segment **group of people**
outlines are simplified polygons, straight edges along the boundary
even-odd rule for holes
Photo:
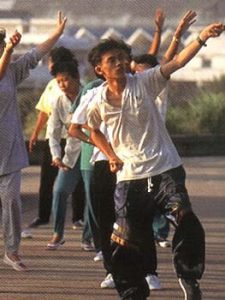
[[[39,216],[29,224],[31,228],[48,223],[51,211],[53,218],[53,235],[46,247],[50,250],[56,250],[65,243],[64,233],[67,199],[71,194],[74,211],[73,222],[82,222],[83,230],[81,245],[85,251],[96,250],[96,261],[102,259],[106,270],[106,277],[101,283],[102,288],[115,287],[121,299],[128,300],[146,300],[150,290],[161,288],[157,273],[156,242],[169,247],[168,237],[169,223],[173,224],[175,231],[172,241],[173,264],[181,287],[187,300],[202,300],[201,292],[198,281],[203,275],[205,263],[205,242],[204,229],[192,209],[185,183],[185,172],[180,158],[172,142],[165,125],[168,80],[175,71],[183,67],[194,57],[209,38],[219,36],[225,29],[223,23],[214,23],[204,28],[196,39],[177,54],[180,40],[185,31],[195,22],[196,12],[188,11],[178,24],[169,48],[159,62],[157,56],[165,15],[163,11],[157,10],[155,18],[156,28],[152,44],[148,53],[133,58],[131,48],[123,40],[111,39],[102,40],[89,52],[88,59],[98,79],[81,87],[78,62],[70,50],[63,47],[53,48],[65,28],[66,19],[59,13],[56,29],[45,41],[14,62],[10,62],[11,53],[21,39],[21,35],[16,31],[6,44],[4,30],[0,31],[0,103],[1,107],[0,120],[1,161],[0,166],[0,195],[2,206],[5,253],[3,261],[18,271],[28,270],[19,255],[19,249],[21,234],[21,209],[20,192],[21,170],[29,164],[24,144],[16,94],[16,86],[29,75],[29,70],[35,67],[40,59],[50,51],[49,60],[49,70],[53,77],[36,107],[40,112],[29,146],[31,152],[41,130],[47,122],[46,140],[41,175],[39,198]],[[81,206],[84,201],[84,210],[77,208]]]

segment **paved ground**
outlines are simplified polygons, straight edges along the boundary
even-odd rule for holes
[[[66,244],[56,251],[50,252],[45,249],[47,243],[51,236],[52,230],[51,224],[32,230],[33,238],[22,241],[21,250],[24,260],[31,270],[26,273],[18,273],[6,265],[0,262],[0,300],[22,299],[55,300],[86,300],[100,299],[105,300],[118,299],[115,290],[103,290],[99,288],[99,283],[104,277],[105,273],[101,263],[95,263],[93,259],[94,253],[81,251],[80,246],[81,231],[71,229],[71,220],[70,203],[68,203],[68,209],[66,229]],[[187,184],[194,208],[203,223],[206,233],[207,248],[206,259],[206,270],[201,283],[204,300],[225,300],[225,231],[225,157],[210,157],[196,158],[185,158],[184,163],[187,173]],[[151,293],[151,300],[173,300],[184,299],[178,284],[172,267],[170,249],[164,249],[158,248],[158,270],[162,285],[162,290]],[[22,192],[24,225],[36,216],[37,210],[37,194],[39,179],[39,167],[30,167],[23,172],[23,179]],[[3,256],[3,243],[1,239],[1,252]]]

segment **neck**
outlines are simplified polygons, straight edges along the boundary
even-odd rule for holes
[[[108,86],[108,90],[109,90],[111,94],[118,95],[118,96],[121,95],[126,85],[126,77],[122,79],[109,79],[107,80]]]

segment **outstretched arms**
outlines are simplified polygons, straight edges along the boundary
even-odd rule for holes
[[[189,10],[182,18],[179,22],[174,34],[173,38],[167,50],[162,59],[161,64],[168,62],[172,59],[173,59],[175,55],[177,52],[180,41],[180,40],[182,36],[196,20],[196,16],[197,16],[196,12]]]
[[[210,25],[209,25],[202,30],[199,35],[197,39],[191,43],[178,54],[175,59],[161,66],[161,71],[164,76],[164,77],[169,78],[170,75],[177,70],[183,67],[194,57],[209,38],[217,37],[225,30],[225,26],[221,23],[214,23]]]

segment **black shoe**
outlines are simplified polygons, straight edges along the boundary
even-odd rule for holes
[[[28,225],[28,228],[35,228],[41,225],[45,225],[48,224],[48,221],[45,221],[41,220],[39,217],[35,219]]]
[[[185,300],[201,300],[202,298],[202,294],[198,283],[197,280],[193,279],[189,279],[179,278],[179,283],[183,291],[185,296]]]

